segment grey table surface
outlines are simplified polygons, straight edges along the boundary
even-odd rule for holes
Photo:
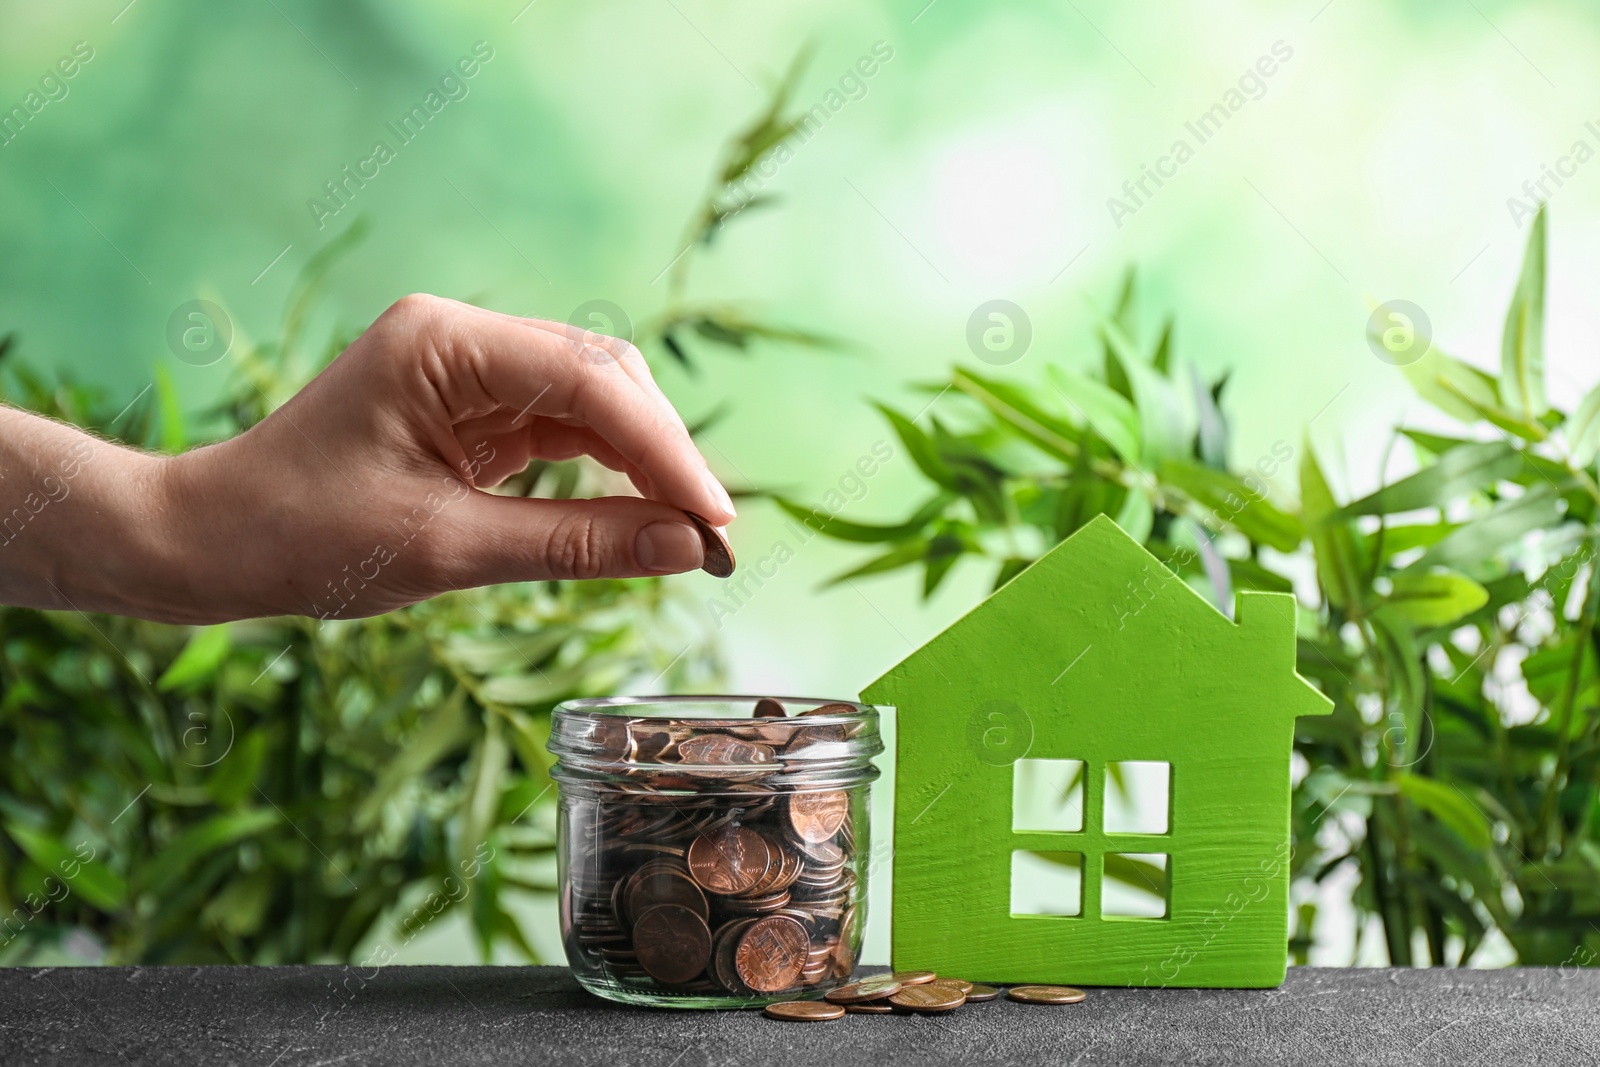
[[[946,1016],[852,1016],[830,1023],[783,1023],[751,1011],[699,1012],[626,1008],[590,997],[559,967],[388,967],[380,971],[298,966],[250,967],[19,968],[0,971],[0,1064],[289,1066],[382,1064],[697,1065],[804,1063],[938,1066],[942,1064],[1430,1064],[1600,1064],[1600,971],[1525,969],[1498,971],[1293,969],[1277,990],[1090,990],[1087,1001],[1070,1007],[1031,1007],[1003,1000],[968,1006]]]

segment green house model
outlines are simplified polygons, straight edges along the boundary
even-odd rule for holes
[[[1295,672],[1295,602],[1292,594],[1244,592],[1231,622],[1105,516],[1072,535],[866,689],[862,699],[898,709],[891,961],[896,969],[928,969],[977,981],[1262,988],[1282,983],[1286,967],[1289,901],[1290,758],[1296,716],[1328,714],[1332,703]]]

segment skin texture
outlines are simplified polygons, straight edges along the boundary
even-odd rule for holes
[[[500,582],[638,576],[695,570],[704,560],[700,538],[682,512],[692,511],[720,528],[734,519],[734,508],[635,349],[625,342],[554,323],[508,316],[435,297],[403,297],[285,406],[239,437],[173,457],[142,454],[24,412],[0,408],[0,601],[23,606],[118,613],[170,622],[207,623],[283,613],[346,619],[386,612],[450,590]],[[507,498],[484,492],[538,459],[566,459],[585,454],[628,476],[641,496],[568,501]]]

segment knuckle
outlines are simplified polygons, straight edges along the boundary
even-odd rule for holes
[[[547,557],[547,564],[554,577],[565,580],[591,580],[602,576],[606,564],[604,539],[599,526],[592,518],[581,514],[561,518],[552,530]]]
[[[400,319],[412,324],[429,321],[439,316],[449,302],[442,298],[424,293],[410,293],[400,298],[385,311],[383,318]]]

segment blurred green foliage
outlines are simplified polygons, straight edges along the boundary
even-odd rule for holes
[[[1595,459],[1600,447],[1600,386],[1569,414],[1549,408],[1543,384],[1545,216],[1533,225],[1521,278],[1507,315],[1498,378],[1432,348],[1405,370],[1421,396],[1463,424],[1457,436],[1400,430],[1417,453],[1417,471],[1347,504],[1335,499],[1313,447],[1279,442],[1249,468],[1230,467],[1224,381],[1204,382],[1175,359],[1171,324],[1140,341],[1131,273],[1100,329],[1102,374],[1090,378],[1052,361],[1039,382],[1004,381],[962,368],[928,388],[927,420],[881,408],[929,488],[926,500],[898,524],[844,522],[787,498],[779,504],[829,537],[878,547],[877,554],[836,581],[919,567],[929,595],[963,559],[991,566],[996,587],[1097,514],[1110,514],[1180,576],[1230,611],[1236,589],[1301,590],[1298,669],[1336,700],[1333,716],[1299,722],[1296,749],[1307,765],[1293,802],[1294,878],[1319,883],[1352,865],[1360,876],[1354,899],[1361,919],[1377,919],[1392,963],[1467,964],[1497,930],[1524,964],[1589,963],[1600,948],[1600,673],[1597,668],[1595,549],[1600,537]],[[1270,499],[1267,481],[1299,456],[1299,506]],[[1303,905],[1291,949],[1304,962],[1317,910]],[[1145,595],[1130,582],[1127,602],[1104,607],[1131,620]]]

